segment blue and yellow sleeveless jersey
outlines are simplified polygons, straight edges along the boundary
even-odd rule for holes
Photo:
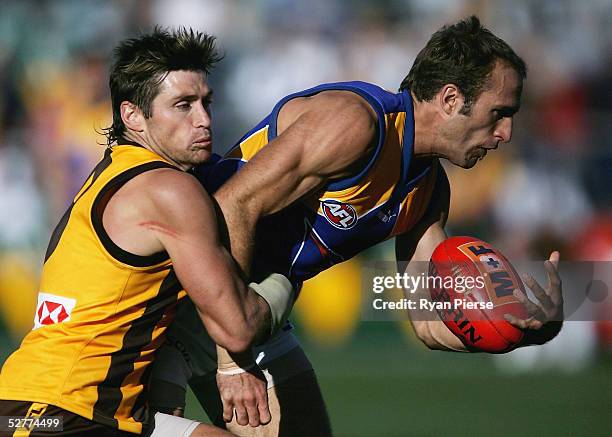
[[[411,229],[423,216],[431,197],[439,164],[436,160],[413,162],[414,123],[412,101],[409,91],[396,94],[366,82],[343,82],[325,84],[287,96],[278,102],[271,113],[239,140],[226,156],[213,164],[195,171],[211,193],[216,190],[257,153],[277,136],[276,127],[278,112],[292,98],[310,96],[328,90],[343,90],[356,93],[364,98],[376,112],[378,120],[378,137],[376,146],[368,163],[356,175],[329,183],[320,197],[304,199],[278,213],[262,219],[259,223],[256,240],[256,253],[253,259],[253,272],[277,271],[288,276],[297,284],[340,262],[347,260],[373,245]]]

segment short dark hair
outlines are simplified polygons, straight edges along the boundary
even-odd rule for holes
[[[139,107],[148,119],[151,115],[151,104],[159,92],[159,86],[169,72],[178,70],[201,71],[208,75],[215,64],[223,58],[216,49],[214,36],[184,28],[170,31],[156,26],[152,33],[122,41],[114,50],[113,63],[110,70],[110,87],[113,117],[112,125],[104,130],[108,145],[123,139],[126,128],[121,117],[120,106],[123,101],[128,101]]]
[[[464,106],[461,113],[469,114],[471,106],[488,84],[491,73],[497,61],[507,62],[524,80],[527,71],[526,64],[507,43],[482,26],[477,16],[471,16],[463,20],[451,25],[444,26],[434,33],[426,45],[418,54],[410,71],[401,84],[400,90],[409,89],[419,101],[430,101],[445,84],[452,83],[458,86],[464,97]]]

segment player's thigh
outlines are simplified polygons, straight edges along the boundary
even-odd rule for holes
[[[184,416],[184,414],[186,403],[186,386],[154,378],[151,378],[150,382],[149,399],[149,406],[153,411],[175,416]]]
[[[184,418],[161,413],[155,413],[155,425],[150,437],[226,437],[233,435],[229,432],[214,426]]]

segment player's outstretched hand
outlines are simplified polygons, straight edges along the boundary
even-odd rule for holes
[[[252,427],[266,424],[271,421],[271,416],[268,403],[267,390],[267,382],[265,377],[257,365],[243,372],[235,374],[231,374],[217,373],[217,383],[223,406],[223,419],[228,423],[232,421],[235,413],[237,423],[243,426],[248,424]]]
[[[505,315],[506,320],[513,325],[526,331],[524,344],[542,344],[554,338],[560,330],[563,319],[563,307],[562,284],[558,271],[558,265],[560,257],[560,253],[554,250],[544,265],[548,280],[548,286],[544,288],[528,273],[522,276],[524,282],[531,290],[539,303],[532,302],[522,290],[514,290],[514,295],[525,307],[531,316],[527,319],[520,319],[510,314]]]

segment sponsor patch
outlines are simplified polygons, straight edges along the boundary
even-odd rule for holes
[[[35,314],[34,325],[33,330],[41,327],[64,322],[70,320],[71,314],[76,304],[76,300],[48,293],[39,292],[37,306]]]

